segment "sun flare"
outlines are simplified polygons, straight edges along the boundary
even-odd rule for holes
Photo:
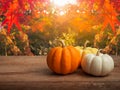
[[[54,5],[62,7],[68,4],[77,4],[77,0],[51,0],[52,3],[54,3]]]
[[[65,15],[65,11],[60,11],[59,14],[61,16]]]

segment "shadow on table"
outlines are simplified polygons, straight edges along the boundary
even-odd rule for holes
[[[63,76],[61,77],[65,76],[66,78],[66,76],[77,77],[75,76],[80,77],[78,76],[85,78],[93,78],[91,77],[97,78],[97,75],[96,77],[92,75],[88,74],[81,70],[81,68],[74,72],[73,73],[64,75],[58,74],[55,73],[48,68],[43,68],[45,69],[41,68],[43,69],[39,69],[35,71],[32,71],[33,73],[39,75],[43,75],[51,77],[59,77]],[[100,77],[99,76],[99,78],[100,78]]]
[[[80,68],[76,71],[73,73],[64,75],[58,74],[57,74],[53,72],[48,68],[36,68],[32,69],[29,69],[21,71],[14,71],[4,72],[0,72],[0,75],[29,75],[38,76],[51,77],[67,77],[65,76],[73,77],[77,77],[75,76],[82,78],[94,78],[92,77],[96,78],[97,78],[97,77],[90,75],[82,71],[82,69]]]

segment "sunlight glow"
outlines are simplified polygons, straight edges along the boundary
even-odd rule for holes
[[[51,0],[52,3],[54,3],[54,5],[62,7],[68,4],[77,4],[77,0]]]
[[[62,16],[66,13],[64,11],[60,11],[59,15],[60,13],[60,16]]]
[[[80,13],[80,10],[76,10],[77,13]]]

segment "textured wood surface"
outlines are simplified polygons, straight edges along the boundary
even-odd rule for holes
[[[112,56],[114,59],[115,63],[115,67],[113,71],[108,76],[102,77],[96,77],[89,75],[85,73],[80,69],[78,69],[75,73],[67,75],[61,76],[63,75],[57,75],[50,70],[47,66],[46,60],[46,56],[10,56],[6,57],[4,56],[0,56],[0,90],[89,90],[97,90],[95,89],[102,90],[120,90],[120,56]]]

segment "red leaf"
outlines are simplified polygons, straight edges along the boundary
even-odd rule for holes
[[[3,26],[5,24],[10,20],[6,19],[2,22],[1,26],[2,25]]]
[[[13,24],[13,20],[12,20],[8,22],[8,33],[10,33],[10,30]]]
[[[116,32],[115,29],[115,25],[120,23],[117,18],[117,13],[113,7],[112,4],[110,4],[107,0],[104,5],[104,9],[103,7],[104,13],[103,15],[104,21],[103,25],[102,30],[106,29],[104,28],[107,27],[108,23],[111,27],[113,32],[115,33]]]
[[[16,16],[16,20],[15,18],[14,23],[18,29],[18,30],[22,31],[20,24]]]

